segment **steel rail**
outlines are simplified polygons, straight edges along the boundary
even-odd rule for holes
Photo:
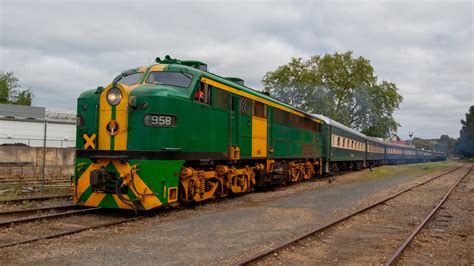
[[[41,215],[39,216],[22,218],[10,220],[8,221],[0,222],[0,227],[10,225],[21,223],[23,223],[33,221],[44,219],[54,218],[76,214],[90,212],[95,211],[101,209],[100,207],[96,207],[98,208],[93,208],[78,210],[69,211],[58,213],[45,215]]]
[[[19,179],[13,180],[15,179],[5,180],[1,180],[0,178],[0,184],[33,184],[40,183],[41,185],[41,180],[31,179]],[[46,182],[44,183],[71,183],[71,181],[69,180],[53,180],[49,179],[44,181]]]
[[[373,208],[382,204],[396,197],[413,189],[423,185],[433,180],[451,173],[463,168],[466,164],[448,171],[444,173],[440,174],[418,184],[394,194],[394,195],[388,197],[361,209],[353,212],[345,216],[311,231],[299,236],[289,240],[275,247],[270,248],[251,257],[238,262],[238,265],[246,265],[273,253],[281,250],[292,244],[310,236],[320,232],[324,230],[342,222],[354,216]]]
[[[2,211],[0,212],[0,216],[6,215],[17,214],[31,213],[36,212],[54,210],[58,210],[68,208],[80,207],[79,205],[71,204],[66,204],[68,205],[64,205],[52,207],[44,207],[38,208],[24,209],[8,211]]]
[[[136,217],[125,219],[120,220],[96,225],[89,226],[82,228],[77,229],[59,233],[53,234],[48,235],[34,238],[5,244],[0,245],[0,249],[3,248],[17,245],[22,244],[34,242],[41,240],[50,239],[68,235],[74,234],[85,231],[98,228],[111,226],[120,224],[128,222],[136,221],[145,218],[150,217],[157,214],[147,214],[149,215],[144,215]]]
[[[470,170],[456,182],[446,194],[443,198],[433,209],[425,218],[415,229],[389,259],[384,265],[386,266],[390,266],[395,264],[399,259],[403,252],[408,246],[415,237],[424,227],[444,203],[450,195],[452,192],[465,177],[469,175],[472,170],[473,167],[471,166]]]
[[[30,197],[26,197],[14,199],[0,200],[0,204],[3,203],[10,203],[24,201],[38,201],[51,199],[62,198],[67,198],[72,196],[70,195],[57,195],[53,196],[46,196]]]

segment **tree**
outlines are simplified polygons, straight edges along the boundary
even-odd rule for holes
[[[415,137],[414,139],[413,137],[412,143],[416,148],[430,150],[434,150],[434,146],[431,140],[418,138],[419,137]]]
[[[454,148],[456,143],[456,139],[452,138],[447,135],[441,135],[440,139],[438,140],[436,145],[435,146],[435,150],[443,152],[447,154],[448,155],[452,155],[454,152]]]
[[[474,157],[474,105],[469,108],[469,110],[466,114],[466,120],[461,120],[462,127],[460,131],[460,136],[457,143],[456,148],[456,152],[463,157],[470,158]]]
[[[31,89],[22,90],[18,82],[18,78],[14,74],[13,72],[6,72],[0,71],[0,103],[9,104],[27,105],[31,105],[34,95]]]
[[[345,125],[359,130],[369,135],[379,137],[387,137],[396,132],[399,125],[392,116],[393,112],[398,109],[403,99],[394,83],[385,81],[379,82],[369,61],[362,57],[354,58],[352,51],[344,53],[327,54],[323,56],[315,55],[306,60],[302,58],[293,58],[285,65],[280,66],[275,70],[266,73],[262,81],[265,90],[275,97],[292,105],[312,113],[317,113],[325,115]]]

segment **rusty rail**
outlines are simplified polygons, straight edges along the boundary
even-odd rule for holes
[[[24,209],[20,209],[8,211],[2,211],[0,212],[0,216],[5,215],[23,214],[30,213],[45,211],[56,210],[64,209],[69,208],[79,207],[78,205],[72,204],[66,204],[68,205],[64,205],[52,207],[44,207],[36,208]]]
[[[385,266],[390,266],[395,264],[398,260],[404,251],[415,237],[424,227],[428,222],[444,203],[450,195],[452,192],[465,177],[469,175],[472,170],[473,167],[471,166],[470,170],[455,183],[443,198],[425,218],[415,229],[409,236],[396,251],[389,259],[385,264]]]
[[[0,249],[21,244],[29,243],[34,242],[41,240],[50,239],[68,235],[70,235],[89,230],[98,228],[111,226],[125,223],[135,221],[155,215],[156,214],[146,214],[148,215],[144,215],[131,218],[123,219],[116,221],[100,224],[90,226],[86,226],[86,227],[68,231],[38,237],[25,240],[19,241],[3,244],[0,245]]]
[[[102,208],[98,207],[96,208],[92,208],[77,210],[68,211],[64,212],[51,214],[35,216],[33,217],[28,217],[10,220],[2,222],[0,222],[0,227],[5,226],[22,223],[40,220],[67,216],[77,214],[92,212],[100,209]]]
[[[440,177],[449,174],[458,170],[464,168],[465,164],[461,166],[443,173],[429,179],[423,182],[401,191],[395,194],[377,202],[370,205],[364,208],[353,212],[330,223],[299,236],[282,243],[275,247],[268,249],[253,256],[249,258],[243,260],[238,263],[238,265],[246,265],[250,263],[258,260],[266,256],[279,251],[289,246],[290,245],[333,226],[342,222],[354,216],[373,208],[382,204],[392,199],[397,197],[402,194],[414,189]]]
[[[68,198],[72,196],[70,195],[56,195],[54,196],[46,196],[30,197],[26,197],[18,198],[14,199],[0,200],[0,204],[5,203],[9,203],[25,201],[37,201],[53,199],[62,198]]]

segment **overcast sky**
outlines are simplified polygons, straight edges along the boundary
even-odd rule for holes
[[[416,137],[437,138],[443,133],[458,138],[461,120],[470,106],[474,104],[474,91],[473,82],[474,70],[473,1],[342,1],[330,2],[282,1],[275,2],[225,1],[206,2],[176,1],[159,2],[153,1],[101,1],[97,3],[90,1],[42,1],[0,0],[0,71],[14,71],[23,88],[31,87],[35,92],[34,105],[53,110],[74,111],[77,96],[84,90],[107,84],[120,71],[152,63],[155,57],[169,54],[176,58],[200,60],[209,64],[209,70],[223,76],[235,76],[243,78],[250,87],[262,89],[261,80],[264,74],[289,61],[291,57],[300,57],[353,50],[355,56],[362,56],[370,60],[379,78],[396,83],[405,100],[395,115],[401,126],[398,134],[403,138],[408,138],[408,132],[413,131]]]

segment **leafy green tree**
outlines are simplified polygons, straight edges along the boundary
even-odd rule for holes
[[[434,145],[432,141],[428,139],[423,139],[416,137],[414,137],[412,141],[412,143],[416,148],[430,150],[434,150]]]
[[[0,71],[0,103],[9,104],[27,105],[31,105],[34,96],[32,90],[28,89],[22,90],[18,82],[18,78],[14,74],[13,72],[6,72]]]
[[[460,131],[460,136],[457,143],[456,148],[456,152],[462,156],[469,159],[474,157],[474,105],[469,108],[468,114],[467,112],[466,116],[466,120],[461,120],[462,127]]]
[[[438,141],[437,139],[437,144],[435,145],[435,149],[439,151],[444,152],[449,156],[454,154],[454,148],[456,143],[456,139],[452,138],[447,135],[441,135],[440,139]]]
[[[398,109],[403,99],[394,83],[385,81],[379,82],[373,68],[368,60],[362,57],[354,58],[352,51],[344,53],[327,54],[323,56],[317,55],[313,56],[308,59],[298,58],[292,58],[289,63],[278,67],[273,71],[267,72],[262,81],[264,85],[265,90],[275,97],[290,104],[312,113],[317,113],[325,115],[350,127],[358,129],[369,135],[379,137],[387,137],[396,132],[399,125],[393,117],[393,112]]]

